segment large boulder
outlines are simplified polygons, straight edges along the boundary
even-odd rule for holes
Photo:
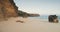
[[[53,22],[58,23],[58,17],[55,15],[49,15],[48,20],[50,21],[48,22]]]
[[[4,18],[2,19],[10,17],[14,17],[18,16],[18,8],[15,4],[13,0],[0,0],[0,19]]]

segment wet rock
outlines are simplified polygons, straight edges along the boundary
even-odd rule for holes
[[[48,19],[50,23],[51,22],[58,23],[58,16],[54,15],[49,15]]]

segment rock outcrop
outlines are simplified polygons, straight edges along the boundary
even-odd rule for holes
[[[54,15],[49,15],[48,19],[50,23],[51,22],[58,23],[58,16]]]
[[[0,0],[0,19],[4,18],[3,19],[5,18],[18,16],[18,8],[15,4],[13,0]]]
[[[20,10],[18,11],[18,15],[24,18],[31,17],[37,17],[41,15],[38,14],[32,14],[25,12],[24,12]]]

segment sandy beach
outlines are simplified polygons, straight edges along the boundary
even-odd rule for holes
[[[13,18],[14,17],[10,18],[9,17],[8,21],[0,21],[0,32],[60,32],[60,23],[49,23],[49,22],[42,19],[38,19],[28,18],[17,17]],[[23,23],[19,22],[15,22],[18,20],[23,21]]]

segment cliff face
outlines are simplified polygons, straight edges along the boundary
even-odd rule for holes
[[[2,18],[13,17],[18,16],[18,12],[17,14],[18,11],[18,8],[13,1],[14,0],[0,0],[0,18]]]

